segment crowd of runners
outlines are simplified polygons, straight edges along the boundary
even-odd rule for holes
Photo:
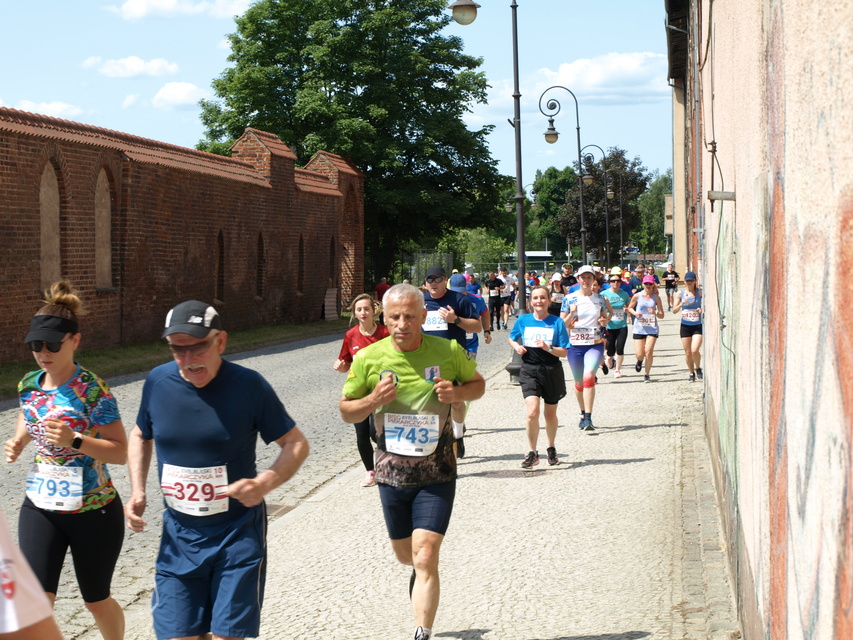
[[[124,638],[124,614],[111,595],[111,578],[124,540],[124,526],[138,532],[145,528],[146,482],[154,452],[165,507],[152,601],[153,626],[158,640],[200,638],[224,639],[258,637],[266,566],[265,495],[294,475],[308,454],[308,442],[267,381],[259,374],[222,358],[228,337],[218,312],[209,304],[190,299],[168,312],[162,334],[174,359],[148,374],[134,425],[127,436],[116,401],[105,382],[77,362],[75,354],[81,342],[82,301],[68,282],[58,282],[49,290],[24,339],[39,367],[19,383],[20,413],[15,434],[4,444],[7,463],[17,462],[30,442],[34,448],[19,521],[20,552],[13,544],[0,517],[0,542],[5,580],[12,570],[21,582],[15,598],[7,597],[0,622],[0,637],[60,638],[50,615],[66,553],[71,551],[81,595],[105,640]],[[670,264],[660,278],[639,263],[632,272],[584,265],[576,271],[568,263],[554,274],[511,274],[503,268],[483,277],[432,266],[419,286],[381,282],[375,294],[360,294],[350,304],[353,322],[331,367],[347,375],[339,405],[341,419],[355,425],[357,446],[365,471],[362,486],[377,487],[392,550],[398,561],[413,568],[409,584],[416,640],[429,640],[440,599],[439,551],[450,521],[456,489],[457,460],[465,456],[465,421],[469,403],[484,395],[486,383],[476,367],[477,350],[501,330],[520,361],[518,379],[526,409],[524,471],[539,465],[540,413],[545,420],[547,464],[560,464],[556,446],[558,402],[568,394],[562,359],[567,360],[579,409],[579,430],[594,431],[593,412],[598,376],[622,377],[628,333],[634,342],[634,372],[651,382],[655,346],[665,313],[681,314],[680,332],[690,382],[701,380],[702,296],[694,271],[681,277]],[[132,492],[124,505],[110,479],[107,464],[128,464]],[[257,471],[255,452],[258,438],[281,449],[270,468]],[[527,313],[512,314],[519,287],[526,287]]]

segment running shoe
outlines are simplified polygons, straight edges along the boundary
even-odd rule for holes
[[[456,456],[459,460],[465,457],[465,451],[464,438],[458,438],[456,441],[457,448],[456,449]]]
[[[585,418],[585,422],[584,431],[590,432],[595,430],[595,428],[593,424],[591,419],[591,415]]]
[[[415,631],[414,640],[429,640],[430,634],[425,631],[422,627],[418,627]]]
[[[648,383],[651,382],[650,376],[649,375],[645,375],[644,378],[644,383]]]
[[[620,370],[616,370],[614,376],[616,378],[621,378],[622,376],[622,374]]]
[[[703,380],[703,372],[702,368],[698,367],[697,367],[695,371],[697,380]]]
[[[609,371],[609,369],[606,363],[602,362],[601,368],[602,370],[603,375],[608,375]]]
[[[547,454],[548,464],[553,466],[559,464],[560,460],[558,459],[555,447],[547,447]]]
[[[635,365],[635,370],[638,374],[642,369],[642,361],[638,360]]]
[[[376,483],[374,471],[367,471],[364,476],[361,482],[361,487],[371,487],[376,485]]]
[[[615,357],[611,357],[609,367],[611,369],[615,369],[616,367],[616,361]]]
[[[525,458],[521,465],[522,468],[527,470],[539,464],[539,459],[538,452],[534,451],[530,451]]]
[[[580,416],[580,421],[578,426],[579,430],[584,430],[585,424],[585,417],[583,413],[581,413]]]
[[[692,383],[696,381],[696,376],[694,373],[690,373],[688,378],[688,382]]]

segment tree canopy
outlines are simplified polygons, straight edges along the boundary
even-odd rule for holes
[[[198,148],[221,153],[249,126],[274,133],[293,148],[301,164],[321,149],[349,157],[365,174],[365,217],[366,273],[370,279],[387,273],[400,245],[407,241],[434,242],[454,229],[484,226],[500,203],[500,177],[485,141],[489,126],[470,132],[461,119],[473,103],[485,103],[487,84],[484,74],[476,71],[482,60],[463,54],[461,39],[441,34],[449,19],[445,0],[258,0],[236,22],[236,32],[230,35],[232,65],[212,82],[217,99],[201,102],[206,135]]]
[[[638,198],[638,206],[640,214],[640,223],[632,238],[640,249],[645,252],[660,253],[666,251],[666,239],[664,234],[665,222],[665,195],[672,193],[672,170],[668,169],[662,176],[655,171],[650,178],[651,182],[647,191]]]

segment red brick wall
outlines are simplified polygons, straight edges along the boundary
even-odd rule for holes
[[[227,329],[236,330],[258,325],[319,320],[328,282],[332,281],[346,299],[363,288],[362,265],[363,185],[361,176],[340,172],[338,188],[327,194],[298,188],[292,158],[270,153],[256,139],[246,135],[239,158],[257,167],[270,180],[266,184],[193,171],[191,166],[164,166],[133,161],[119,149],[104,148],[73,139],[46,139],[30,133],[4,130],[0,120],[0,267],[6,312],[0,315],[0,357],[8,360],[30,357],[21,342],[40,299],[40,245],[39,182],[46,162],[59,167],[62,273],[79,289],[89,313],[81,320],[84,346],[101,347],[158,339],[167,310],[179,301],[192,298],[214,302],[218,233],[222,232],[225,250],[224,290],[218,307]],[[95,290],[94,230],[95,184],[101,167],[109,175],[113,206],[113,290]],[[257,297],[258,234],[263,236],[266,269],[263,296]],[[300,235],[304,243],[304,291],[297,292]],[[339,246],[335,265],[330,265],[330,246]]]

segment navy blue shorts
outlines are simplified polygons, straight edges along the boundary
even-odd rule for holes
[[[152,612],[154,627],[158,640],[178,637],[203,635],[209,632],[222,636],[241,637],[255,637],[259,635],[261,606],[263,601],[266,567],[266,507],[261,503],[233,522],[193,527],[184,526],[166,509],[163,515],[163,526],[160,549],[156,564],[155,589],[152,598]]]
[[[378,487],[385,520],[390,539],[397,540],[409,538],[415,529],[423,529],[444,535],[449,525],[455,494],[456,480],[414,488],[402,488],[380,483]]]

